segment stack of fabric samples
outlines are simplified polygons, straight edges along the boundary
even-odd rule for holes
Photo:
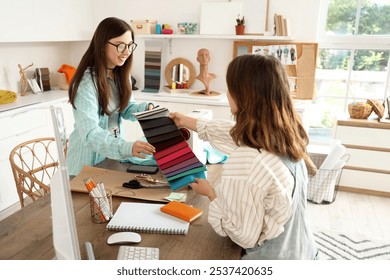
[[[206,178],[206,166],[201,162],[199,160],[191,149],[180,131],[171,118],[169,118],[169,112],[167,108],[155,108],[155,109],[134,114],[139,122],[146,138],[149,143],[153,145],[156,149],[154,157],[161,171],[165,176],[172,190],[176,190],[184,186],[186,186],[197,178]]]

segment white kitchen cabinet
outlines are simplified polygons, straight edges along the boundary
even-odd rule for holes
[[[347,149],[346,153],[351,156],[343,171],[340,182],[340,189],[358,192],[377,194],[386,196],[390,196],[390,124],[386,123],[379,123],[377,119],[362,120],[361,119],[342,119],[338,120],[336,130],[336,137]]]
[[[18,198],[14,180],[9,161],[9,155],[11,150],[19,143],[35,138],[41,137],[47,134],[46,130],[47,126],[47,118],[45,118],[45,112],[41,110],[30,110],[32,111],[19,112],[4,118],[0,118],[0,127],[2,127],[2,134],[0,137],[0,194],[0,211],[10,206],[16,202],[18,202]],[[7,130],[3,129],[6,127],[10,128]]]
[[[57,41],[90,40],[94,30],[93,21],[92,4],[92,0],[82,0],[84,1],[70,0],[65,1],[57,0],[25,0],[21,1],[7,0],[0,1],[0,42],[32,42]],[[9,30],[12,24],[12,31]]]
[[[50,91],[39,94],[33,94],[23,97],[19,96],[17,101],[13,103],[1,105],[0,110],[0,126],[2,129],[0,135],[0,211],[20,202],[19,201],[9,160],[9,155],[12,149],[18,144],[31,139],[45,137],[54,137],[51,115],[49,109],[51,105],[55,106],[59,106],[63,108],[64,115],[68,133],[70,132],[68,126],[73,124],[73,118],[67,102],[67,95],[66,91]]]

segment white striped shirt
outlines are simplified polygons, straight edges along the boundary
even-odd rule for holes
[[[266,151],[259,152],[255,149],[244,146],[237,147],[231,137],[229,132],[234,123],[226,120],[211,120],[199,119],[197,123],[197,130],[200,138],[209,142],[215,148],[229,155],[228,159],[223,166],[221,175],[213,186],[217,197],[210,203],[208,221],[217,233],[222,236],[228,236],[236,243],[244,248],[252,248],[257,244],[261,245],[264,241],[275,238],[283,232],[283,226],[291,216],[291,195],[294,184],[294,179],[289,170],[279,157]]]

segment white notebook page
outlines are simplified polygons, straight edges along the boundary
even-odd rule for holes
[[[133,202],[122,202],[107,225],[107,230],[124,231],[130,231],[151,233],[174,234],[182,234],[187,235],[190,223],[165,213],[161,212],[160,207],[166,204],[139,203]]]

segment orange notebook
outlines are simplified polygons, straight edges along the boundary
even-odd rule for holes
[[[201,209],[189,206],[189,205],[179,202],[176,201],[172,201],[167,204],[161,207],[160,209],[161,211],[179,218],[188,222],[191,222],[202,215],[203,211]]]

